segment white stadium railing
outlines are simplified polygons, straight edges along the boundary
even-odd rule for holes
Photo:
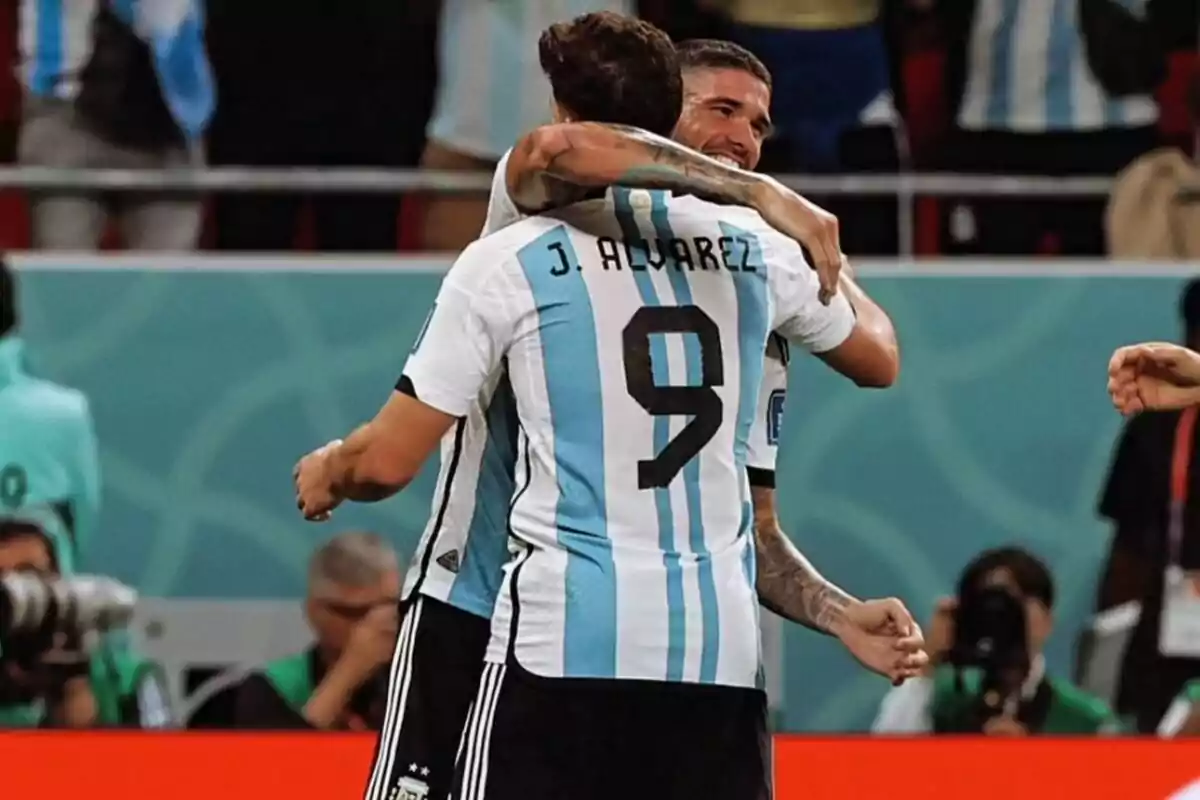
[[[458,194],[484,192],[490,188],[490,177],[487,173],[359,168],[302,168],[266,169],[235,167],[166,170],[66,169],[35,167],[0,167],[0,188],[40,191],[164,192],[194,194],[217,192],[252,193],[277,193],[281,192],[379,194],[422,193]],[[898,197],[899,256],[913,254],[913,202],[917,196],[954,196],[1104,198],[1112,190],[1113,179],[1104,177],[1077,177],[911,174],[839,175],[777,175],[782,182],[799,192],[821,196]],[[1200,201],[1200,186],[1181,192],[1181,199],[1190,202]]]
[[[200,193],[222,191],[226,192],[401,193],[407,192],[462,193],[486,191],[491,187],[489,174],[418,170],[387,170],[367,168],[305,168],[263,169],[234,167],[172,170],[64,169],[36,167],[0,167],[0,188],[35,190],[149,191]],[[796,190],[816,194],[843,194],[867,196],[948,195],[1090,197],[1105,196],[1112,188],[1112,179],[1100,177],[1049,178],[1042,176],[998,176],[942,174],[880,174],[876,175],[782,175],[776,177]]]

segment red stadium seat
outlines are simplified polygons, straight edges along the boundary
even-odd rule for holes
[[[941,49],[928,48],[912,53],[904,59],[902,77],[906,102],[905,115],[913,161],[918,170],[932,161],[931,155],[949,127],[949,115],[944,82],[945,54]],[[923,197],[917,199],[914,211],[914,250],[918,256],[934,256],[940,252],[939,202],[937,198]]]
[[[1194,145],[1194,127],[1189,115],[1187,105],[1187,96],[1190,84],[1200,66],[1196,51],[1176,51],[1169,58],[1167,76],[1156,95],[1160,108],[1159,130],[1166,141],[1191,153]]]
[[[17,2],[0,3],[0,64],[14,66],[17,62]],[[0,122],[16,121],[19,114],[19,85],[13,69],[2,69],[0,73]]]

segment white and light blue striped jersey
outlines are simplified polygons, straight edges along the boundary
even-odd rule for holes
[[[507,379],[487,383],[477,400],[440,443],[440,465],[430,515],[407,572],[402,596],[406,599],[415,591],[478,616],[490,617],[501,581],[503,565],[509,560],[507,517],[515,486],[513,472],[516,456],[516,416]],[[746,466],[767,471],[775,470],[777,446],[787,385],[786,342],[776,336],[768,348],[758,411],[750,433]],[[486,221],[480,236],[489,235],[525,218],[509,197],[505,179],[507,152],[495,171]]]
[[[1080,131],[1153,125],[1158,119],[1157,105],[1150,95],[1116,98],[1107,95],[1089,68],[1078,13],[1079,0],[978,0],[967,49],[966,78],[958,122],[963,129],[1037,133],[1047,131]],[[1119,0],[1138,13],[1144,10],[1146,0]]]
[[[514,488],[513,471],[516,459],[515,408],[506,378],[487,382],[477,400],[440,442],[440,468],[429,519],[410,563],[402,595],[406,600],[414,591],[479,616],[490,618],[502,576],[502,567],[509,557],[507,519]],[[488,216],[480,236],[491,234],[523,218],[509,197],[504,178],[508,156],[506,152],[494,176]]]
[[[80,73],[92,52],[92,21],[99,7],[99,0],[21,0],[18,23],[19,79],[25,90],[36,96],[72,99],[78,91]]]
[[[508,563],[494,615],[488,660],[503,661],[511,653],[525,669],[542,676],[663,680],[754,686],[760,682],[759,634],[751,512],[746,474],[750,430],[758,412],[768,334],[772,329],[818,353],[836,347],[851,333],[855,315],[840,295],[827,307],[817,301],[818,282],[797,244],[772,231],[755,212],[647,192],[614,189],[605,197],[517,223],[468,247],[447,275],[419,344],[404,369],[418,399],[453,416],[469,415],[482,390],[502,369],[508,374],[518,413],[518,461],[509,528],[520,553]]]
[[[440,448],[440,468],[428,521],[406,575],[402,596],[407,599],[414,591],[481,617],[490,618],[501,581],[503,564],[508,560],[508,514],[515,487],[514,469],[517,458],[516,441],[516,413],[507,376],[502,372],[486,382],[477,398],[442,441]]]

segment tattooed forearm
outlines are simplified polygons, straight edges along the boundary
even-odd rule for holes
[[[670,140],[631,127],[612,125],[607,127],[622,137],[615,141],[615,146],[629,150],[632,157],[641,161],[628,167],[618,178],[617,184],[638,188],[663,189],[691,193],[713,202],[737,205],[752,205],[754,190],[763,184],[763,179],[755,174],[730,166]]]
[[[693,194],[720,204],[754,205],[755,194],[768,184],[768,179],[710,158],[670,140],[633,127],[596,123],[571,123],[541,128],[524,138],[510,156],[508,186],[514,201],[528,212],[545,210],[581,199],[583,192],[613,185],[652,189],[665,189]]]
[[[845,608],[856,600],[821,575],[780,529],[772,511],[768,519],[756,513],[755,536],[757,556],[757,590],[760,602],[771,611],[787,619],[823,633],[831,634],[844,617]]]

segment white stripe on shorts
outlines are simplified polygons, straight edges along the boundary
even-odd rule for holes
[[[498,701],[506,669],[505,665],[489,663],[485,665],[477,696],[472,707],[460,746],[459,761],[460,769],[463,774],[460,800],[484,800],[486,793],[491,736]]]
[[[419,596],[404,615],[390,668],[385,719],[379,738],[375,760],[364,800],[385,800],[394,764],[395,752],[403,722],[412,675],[416,636],[423,606],[423,597]]]

